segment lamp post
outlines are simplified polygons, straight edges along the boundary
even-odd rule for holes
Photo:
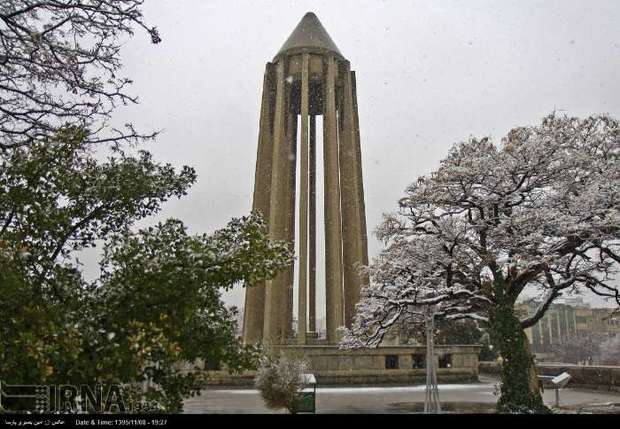
[[[426,343],[427,347],[426,364],[426,383],[424,413],[441,413],[441,408],[437,383],[437,370],[435,361],[434,344],[434,330],[435,306],[428,306],[426,309],[425,325],[426,329]]]

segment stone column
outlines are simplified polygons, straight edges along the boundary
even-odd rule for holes
[[[327,342],[334,344],[337,340],[337,329],[342,326],[344,321],[342,279],[342,244],[340,200],[337,117],[336,106],[336,82],[337,66],[334,56],[329,56],[327,60],[328,64],[325,89],[324,128],[324,138],[323,142],[324,154],[324,191],[325,221],[325,258],[326,280],[327,334]]]
[[[296,113],[288,112],[287,117],[286,140],[287,144],[287,166],[288,172],[286,185],[283,197],[285,205],[287,203],[285,215],[281,220],[284,224],[285,235],[285,239],[291,246],[294,250],[295,238],[295,195],[296,191],[297,141],[297,124],[298,122]],[[294,269],[294,261],[290,266],[283,271],[284,281],[281,291],[283,295],[282,300],[285,306],[281,309],[282,313],[282,339],[292,338],[292,326],[295,270]],[[290,94],[290,84],[287,90],[287,94]],[[288,95],[286,100],[290,100],[290,95]]]
[[[309,321],[309,332],[316,332],[316,238],[316,118],[313,114],[310,118],[310,132],[309,149],[310,153],[309,160],[309,265],[308,298],[309,313],[308,317]]]
[[[367,263],[367,254],[365,250],[365,229],[362,231],[362,226],[365,222],[363,204],[363,190],[361,182],[361,160],[358,156],[359,150],[359,143],[356,122],[356,113],[353,92],[352,77],[350,69],[350,64],[346,62],[343,68],[342,78],[343,82],[342,122],[340,144],[340,173],[343,234],[343,262],[344,284],[345,318],[346,325],[351,326],[355,313],[355,306],[359,300],[361,287],[363,280],[359,273],[359,265]]]
[[[271,123],[273,106],[272,105],[272,94],[274,90],[274,64],[268,63],[265,70],[260,115],[258,144],[253,201],[253,210],[261,213],[265,222],[269,225],[272,158],[272,146]],[[260,282],[253,286],[246,288],[245,295],[243,330],[244,343],[249,344],[258,342],[262,339],[265,307],[265,282]]]
[[[289,201],[286,197],[289,172],[288,166],[290,149],[286,141],[286,123],[288,106],[286,102],[285,73],[284,59],[280,59],[276,65],[276,95],[273,128],[273,151],[270,202],[269,235],[271,239],[283,240],[288,238],[286,227],[286,222],[282,221],[287,217]],[[283,337],[283,313],[286,302],[282,300],[282,290],[289,287],[286,283],[286,270],[265,284],[265,307],[263,341],[270,343],[279,343]]]
[[[351,70],[350,74],[352,91],[353,113],[355,136],[356,172],[357,178],[356,182],[358,207],[360,222],[360,238],[362,243],[361,248],[361,264],[367,267],[368,263],[367,223],[366,222],[364,193],[363,182],[362,163],[360,137],[360,133],[358,107],[356,85],[356,79],[355,72]],[[367,284],[368,280],[367,275],[361,275],[362,284]]]
[[[297,342],[302,345],[306,343],[306,334],[307,328],[306,324],[307,312],[307,276],[308,272],[307,268],[308,250],[308,164],[309,160],[308,145],[309,83],[309,54],[303,54],[302,65],[301,106],[300,161],[300,193],[299,198],[300,202],[299,213],[299,268],[298,319]]]

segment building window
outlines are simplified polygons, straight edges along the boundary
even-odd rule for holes
[[[399,367],[399,357],[396,355],[388,355],[386,356],[385,357],[385,369],[398,369]]]
[[[444,354],[439,357],[439,368],[451,368],[452,366],[452,355],[450,354]]]
[[[421,369],[425,368],[425,356],[421,354],[416,354],[412,355],[412,368],[415,369]]]

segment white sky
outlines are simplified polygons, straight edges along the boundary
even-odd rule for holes
[[[154,46],[142,31],[123,46],[124,73],[135,81],[132,91],[140,96],[141,104],[118,111],[117,121],[130,121],[143,130],[160,129],[164,131],[157,143],[147,146],[160,161],[194,166],[200,178],[187,197],[167,203],[162,214],[149,222],[172,216],[181,218],[194,232],[211,231],[223,225],[232,217],[249,213],[251,206],[264,63],[271,60],[306,11],[314,11],[357,74],[367,224],[370,234],[380,221],[382,212],[393,211],[406,186],[418,176],[433,171],[452,144],[471,135],[489,135],[498,141],[511,127],[537,124],[543,116],[555,109],[577,116],[606,112],[620,118],[620,1],[525,0],[409,1],[348,0],[313,1],[149,0],[144,7],[146,20],[159,28],[163,42]],[[225,296],[230,304],[242,304],[243,290],[239,288]],[[83,257],[88,271],[93,275],[97,269],[93,251]],[[376,254],[380,246],[370,238],[370,255]]]

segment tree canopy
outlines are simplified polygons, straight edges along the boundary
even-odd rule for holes
[[[129,123],[119,129],[110,125],[115,107],[137,102],[137,97],[128,93],[132,80],[121,75],[121,45],[136,29],[145,31],[155,45],[161,41],[157,28],[146,25],[142,12],[143,0],[17,0],[0,3],[0,268],[0,380],[9,384],[69,384],[73,385],[120,384],[130,399],[155,401],[160,411],[180,411],[183,399],[200,391],[201,362],[217,360],[233,371],[255,366],[257,349],[243,346],[237,336],[236,308],[227,308],[221,298],[222,292],[239,284],[247,286],[273,277],[277,271],[290,264],[292,255],[285,243],[270,241],[263,221],[258,214],[233,219],[225,227],[210,234],[191,234],[179,219],[170,219],[136,231],[136,223],[158,212],[167,200],[184,196],[197,177],[194,169],[156,162],[149,152],[128,144],[155,137],[156,133],[140,133]],[[85,278],[79,252],[97,245],[102,251],[99,276],[93,280]]]
[[[399,203],[399,212],[386,215],[376,234],[386,245],[368,269],[371,281],[363,290],[354,326],[345,340],[345,346],[377,345],[391,326],[403,319],[419,320],[422,306],[436,305],[438,317],[449,319],[472,319],[504,332],[495,334],[495,340],[521,338],[523,329],[536,323],[555,299],[564,293],[587,290],[620,304],[620,294],[613,280],[618,268],[620,244],[620,164],[620,127],[617,120],[606,115],[593,116],[583,119],[564,117],[553,114],[544,118],[540,126],[513,128],[498,146],[488,138],[470,140],[455,145],[436,171],[429,175],[420,177],[408,189]],[[532,316],[520,321],[515,319],[514,304],[523,293],[542,295],[542,304]],[[511,360],[518,361],[519,352],[506,344],[498,350]]]
[[[121,67],[120,49],[124,36],[131,36],[136,28],[146,31],[153,43],[159,43],[161,39],[156,28],[147,26],[142,15],[143,0],[14,0],[0,3],[0,148],[16,145],[25,145],[40,141],[54,134],[65,125],[79,126],[91,131],[83,138],[90,142],[125,142],[154,137],[154,133],[140,133],[129,123],[122,129],[109,127],[109,121],[116,106],[137,102],[137,97],[127,92],[132,80],[119,75]]]
[[[136,231],[131,228],[137,221],[157,212],[167,199],[184,195],[195,179],[195,171],[187,166],[176,170],[172,165],[156,163],[147,151],[139,151],[133,156],[115,147],[104,161],[95,158],[80,129],[66,128],[54,138],[24,147],[13,147],[1,152],[0,185],[0,283],[3,293],[0,309],[0,379],[9,384],[121,384],[138,399],[158,402],[160,410],[172,412],[181,410],[183,398],[197,393],[201,387],[200,361],[218,360],[234,371],[256,365],[256,348],[243,346],[237,336],[236,309],[225,307],[220,294],[238,284],[250,285],[274,276],[277,271],[290,263],[292,255],[285,243],[269,241],[264,223],[258,214],[231,220],[227,226],[211,234],[190,234],[180,220],[172,219]],[[78,252],[99,243],[102,247],[99,276],[93,282],[84,278]],[[147,388],[139,391],[148,380]]]

